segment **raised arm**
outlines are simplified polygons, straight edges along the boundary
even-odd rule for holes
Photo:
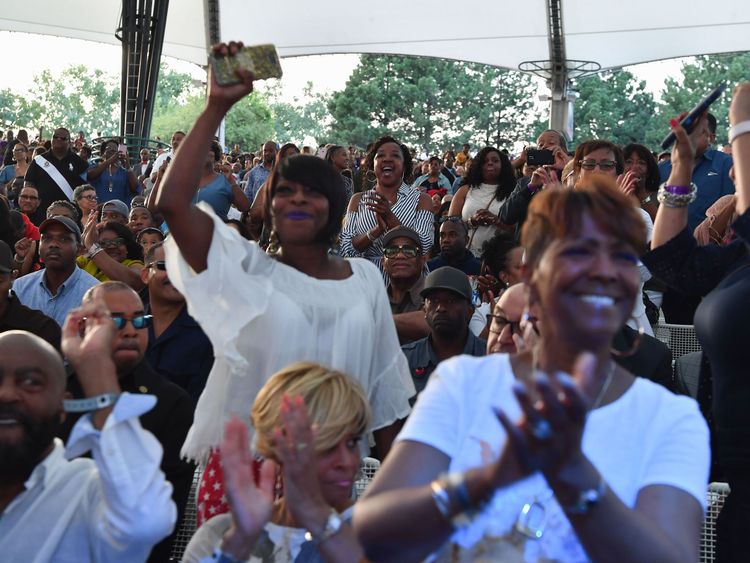
[[[228,86],[219,86],[215,80],[209,67],[209,81],[207,105],[182,143],[166,173],[156,203],[187,263],[198,273],[206,269],[208,252],[212,240],[213,225],[210,218],[193,204],[192,200],[199,183],[202,168],[208,146],[224,116],[233,105],[252,91],[253,76],[249,71],[237,70],[238,77],[243,81],[239,84]],[[214,54],[233,56],[242,47],[242,43],[232,43],[213,46]]]
[[[735,138],[732,142],[732,147],[736,185],[737,202],[736,207],[738,214],[743,214],[750,206],[750,135],[744,134]],[[730,125],[735,126],[750,120],[750,83],[742,83],[735,88],[729,114]]]

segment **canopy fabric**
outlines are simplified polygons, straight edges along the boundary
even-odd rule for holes
[[[275,43],[281,57],[331,53],[386,53],[427,56],[472,61],[516,70],[523,61],[541,61],[549,58],[546,0],[531,0],[521,3],[506,0],[472,5],[436,0],[382,0],[377,3],[347,0],[264,2],[256,0],[219,0],[220,35],[224,40],[239,39],[248,44]],[[746,0],[661,0],[632,0],[625,2],[610,0],[562,0],[567,59],[597,62],[603,69],[683,56],[750,50],[750,13]],[[120,0],[64,0],[36,0],[32,2],[6,2],[0,14],[0,29],[74,38],[119,45],[114,33],[119,23],[121,4]],[[207,46],[205,17],[207,0],[170,0],[163,54],[205,66]]]

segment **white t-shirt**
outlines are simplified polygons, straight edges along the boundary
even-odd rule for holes
[[[294,362],[311,361],[339,370],[353,377],[363,388],[372,407],[372,430],[387,426],[410,413],[409,400],[415,393],[407,362],[400,349],[387,296],[379,270],[366,259],[348,259],[353,275],[343,280],[322,280],[311,277],[270,257],[256,243],[245,240],[233,229],[226,226],[204,202],[199,207],[213,219],[214,229],[207,260],[208,268],[198,275],[188,266],[171,236],[165,244],[167,270],[171,282],[185,296],[189,312],[201,326],[213,345],[215,360],[205,388],[198,402],[193,423],[182,450],[184,456],[201,461],[220,443],[225,424],[235,414],[248,423],[252,405],[258,392],[271,375]]]
[[[710,457],[708,429],[695,401],[686,397],[674,395],[660,386],[642,378],[637,378],[632,386],[616,401],[592,411],[585,426],[582,442],[583,451],[605,479],[609,487],[626,506],[634,507],[639,491],[646,486],[657,484],[674,486],[695,497],[704,509]],[[450,471],[462,471],[492,462],[498,458],[505,442],[505,433],[492,410],[493,406],[502,409],[513,421],[520,418],[521,412],[511,387],[515,381],[508,354],[495,354],[477,358],[466,356],[455,357],[440,364],[432,375],[425,390],[421,393],[410,417],[397,439],[418,441],[438,449],[450,458]],[[508,487],[497,491],[485,510],[468,527],[457,530],[451,538],[452,542],[466,549],[482,542],[489,544],[511,532],[524,505],[536,499],[545,508],[546,524],[542,538],[536,541],[530,540],[524,546],[524,560],[533,561],[543,558],[565,561],[584,561],[588,559],[564,513],[554,498],[541,473],[536,473]]]

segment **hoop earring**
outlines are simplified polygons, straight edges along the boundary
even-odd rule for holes
[[[280,249],[280,244],[276,230],[272,229],[269,235],[269,243],[266,249],[267,254],[271,255],[275,255],[279,253]]]
[[[643,338],[645,330],[639,319],[634,316],[629,317],[634,320],[638,328],[637,329],[636,337],[630,349],[625,351],[621,351],[611,348],[610,351],[613,356],[622,358],[625,357],[629,357],[635,354],[639,348]]]

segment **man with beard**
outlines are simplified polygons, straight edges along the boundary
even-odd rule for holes
[[[274,164],[277,152],[277,144],[273,141],[269,140],[263,145],[262,156],[262,161],[256,166],[246,175],[247,181],[244,192],[250,203],[254,201],[255,196],[260,188],[270,175],[273,169]]]
[[[480,275],[481,263],[467,247],[469,240],[468,228],[460,216],[446,216],[442,221],[439,232],[440,254],[427,262],[427,266],[430,271],[446,266],[450,266],[460,270],[467,275]]]
[[[16,562],[83,561],[131,562],[144,560],[154,544],[171,532],[176,520],[176,509],[170,498],[170,488],[159,468],[162,451],[154,437],[142,428],[137,417],[154,406],[154,396],[123,394],[107,349],[115,328],[101,302],[94,302],[71,313],[65,326],[62,348],[69,362],[75,368],[84,401],[64,402],[65,372],[62,360],[56,351],[40,338],[23,331],[12,331],[0,334],[0,511],[0,550],[3,560]],[[76,424],[66,447],[55,436],[65,416],[65,409],[89,412]],[[71,459],[91,451],[94,459]]]
[[[82,177],[87,169],[86,163],[77,155],[70,150],[70,132],[64,128],[59,128],[54,131],[51,144],[51,150],[45,152],[34,157],[25,175],[25,181],[29,182],[36,187],[39,193],[41,210],[45,210],[54,201],[64,199],[72,201],[74,188],[86,182]]]
[[[168,381],[152,369],[144,359],[148,338],[148,325],[152,318],[145,314],[144,307],[137,293],[124,282],[109,281],[92,288],[84,297],[85,304],[101,299],[117,329],[110,341],[110,356],[114,363],[120,388],[124,391],[135,394],[148,394],[156,396],[157,402],[154,408],[140,417],[142,427],[154,435],[165,451],[160,467],[173,487],[172,497],[177,506],[180,522],[192,481],[194,466],[182,460],[178,454],[193,420],[193,403],[186,393],[178,386]],[[155,546],[149,561],[161,562],[169,560],[173,535]],[[75,397],[81,397],[84,391],[75,379],[70,378],[68,384],[68,391]],[[63,429],[62,437],[66,436],[73,422],[67,421]]]
[[[76,266],[76,259],[81,242],[81,234],[77,225],[72,219],[62,216],[56,216],[44,221],[40,226],[40,238],[39,255],[45,265],[44,269],[28,274],[16,280],[14,284],[14,291],[21,303],[27,307],[41,311],[62,326],[68,313],[73,309],[80,306],[82,298],[88,289],[98,284],[98,280]]]
[[[418,394],[424,389],[431,374],[439,363],[457,355],[485,356],[486,342],[474,336],[468,328],[468,324],[474,311],[472,303],[472,291],[467,276],[459,270],[446,266],[430,273],[425,280],[421,295],[424,299],[424,313],[430,332],[428,336],[401,347],[407,358],[415,386]]]
[[[145,256],[145,266],[141,274],[142,281],[146,284],[149,297],[149,311],[153,318],[148,330],[148,347],[146,353],[146,359],[151,367],[167,379],[183,388],[196,404],[204,387],[214,360],[212,345],[198,323],[188,314],[184,296],[172,285],[167,274],[163,244],[160,242],[150,247]]]

